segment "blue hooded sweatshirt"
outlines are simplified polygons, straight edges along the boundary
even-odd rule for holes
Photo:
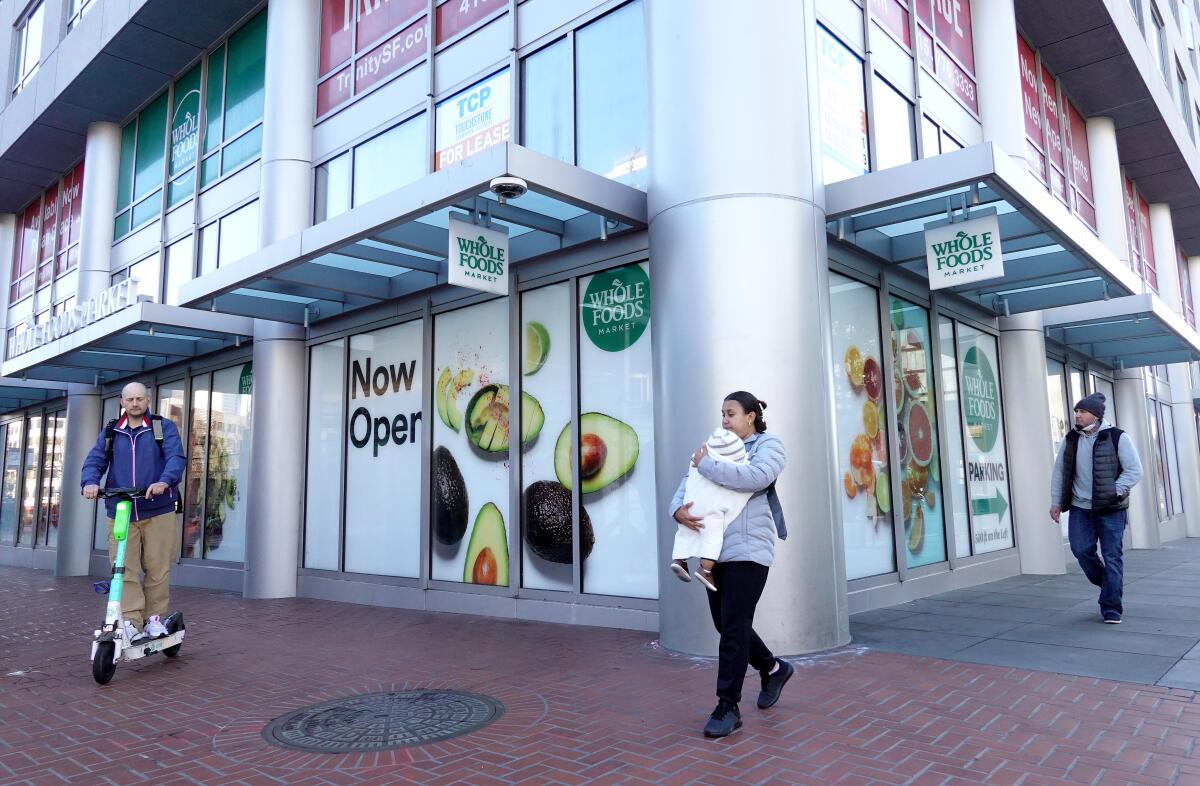
[[[154,483],[163,482],[170,487],[168,493],[151,499],[134,498],[131,521],[148,519],[174,510],[178,493],[177,486],[181,482],[186,464],[185,456],[178,430],[173,422],[165,418],[161,420],[163,439],[161,449],[156,442],[150,424],[151,413],[147,412],[141,426],[135,429],[129,427],[127,416],[123,415],[116,425],[113,442],[111,467],[105,449],[105,434],[103,429],[85,461],[81,475],[81,486],[98,485],[107,470],[105,488],[145,488]],[[114,518],[117,500],[108,497],[105,501],[108,518]]]

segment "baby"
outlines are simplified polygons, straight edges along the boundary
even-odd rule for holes
[[[678,524],[670,568],[681,580],[687,582],[691,580],[688,571],[688,558],[695,556],[700,558],[700,566],[694,575],[710,591],[717,592],[711,571],[721,551],[724,530],[741,512],[752,494],[730,490],[703,477],[693,464],[687,475],[684,499],[692,503],[691,514],[703,518],[703,527],[698,532]],[[744,443],[736,434],[724,429],[716,429],[707,440],[708,455],[715,460],[743,464],[747,462],[748,458]]]

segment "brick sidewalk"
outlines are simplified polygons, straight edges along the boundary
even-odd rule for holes
[[[727,740],[707,741],[698,733],[713,704],[714,663],[661,652],[650,634],[403,611],[307,600],[249,602],[228,593],[176,589],[174,603],[186,613],[190,633],[180,658],[120,667],[112,684],[99,688],[91,679],[86,647],[103,605],[84,579],[56,579],[44,573],[0,567],[7,603],[0,611],[0,783],[290,784],[772,784],[1200,784],[1200,757],[1195,750],[1200,713],[1194,692],[884,653],[854,647],[797,661],[799,671],[776,708],[762,713],[744,701],[746,727]],[[423,748],[364,755],[291,753],[267,746],[258,735],[266,722],[294,708],[346,694],[429,685],[491,694],[508,708],[499,720],[477,733]]]

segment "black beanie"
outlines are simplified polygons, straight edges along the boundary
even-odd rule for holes
[[[1103,393],[1096,392],[1083,398],[1075,405],[1074,410],[1083,410],[1089,412],[1094,415],[1099,419],[1103,419],[1106,407],[1106,399]]]

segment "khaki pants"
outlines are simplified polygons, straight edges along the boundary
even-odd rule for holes
[[[148,519],[130,522],[126,543],[124,575],[121,604],[124,618],[140,629],[148,617],[167,614],[169,603],[169,574],[177,553],[177,539],[178,531],[175,512],[169,512]],[[113,518],[108,520],[110,566],[115,559],[117,543],[112,536]]]

